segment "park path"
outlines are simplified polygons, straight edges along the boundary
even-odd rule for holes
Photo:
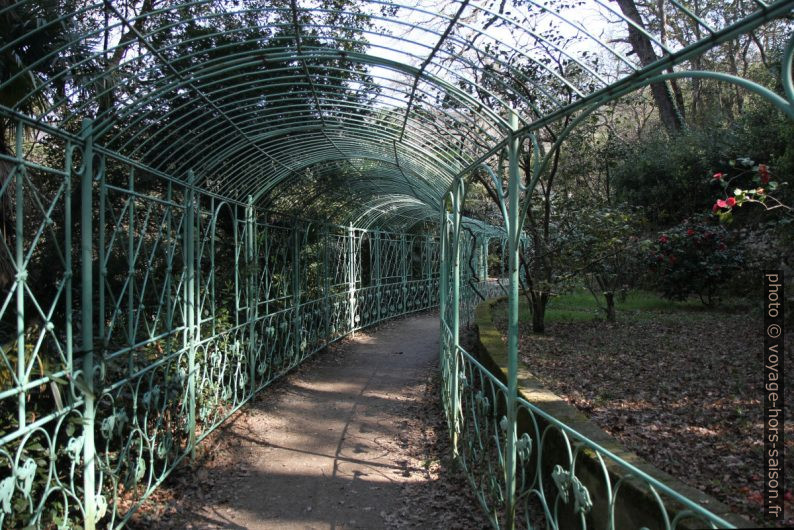
[[[439,327],[437,315],[431,313],[390,321],[371,332],[357,332],[356,336],[328,348],[288,377],[265,390],[201,445],[204,464],[179,472],[170,489],[171,498],[153,499],[134,525],[180,528],[242,528],[259,529],[441,527],[475,528],[482,525],[461,475],[451,477],[452,464],[442,462],[448,449],[438,397],[437,381],[430,382],[437,367]]]

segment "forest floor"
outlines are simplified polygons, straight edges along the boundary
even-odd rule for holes
[[[451,461],[446,424],[441,406],[438,373],[438,315],[427,313],[385,323],[328,347],[290,374],[263,391],[198,446],[196,463],[179,467],[136,513],[129,526],[133,528],[335,528],[484,528],[488,526],[464,476]]]
[[[745,307],[707,309],[698,302],[672,303],[641,292],[618,305],[617,322],[610,324],[601,318],[589,292],[560,296],[550,305],[545,334],[533,334],[526,304],[522,304],[520,357],[528,368],[546,387],[579,409],[630,450],[660,469],[716,498],[759,526],[763,526],[763,488],[762,318]],[[789,485],[786,507],[787,520],[779,526],[794,527],[794,501]],[[794,455],[794,423],[786,422],[786,452]],[[502,331],[506,331],[505,304],[494,312],[494,321]],[[786,403],[794,402],[791,384],[785,392]],[[787,461],[787,477],[794,476],[794,461]],[[784,366],[790,381],[794,370],[791,362]],[[791,359],[790,348],[785,355]]]

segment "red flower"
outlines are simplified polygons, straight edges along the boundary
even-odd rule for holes
[[[691,236],[695,235],[696,231],[692,229],[688,229],[687,231],[687,235],[690,236]]]
[[[716,206],[720,208],[725,208],[727,205],[726,201],[721,199],[718,199],[716,202]]]
[[[658,240],[660,244],[665,244],[669,242],[669,238],[665,235],[661,235]]]
[[[726,247],[725,243],[720,243],[718,247],[718,250],[723,251],[727,249],[727,245]]]
[[[725,175],[724,173],[718,172],[713,175],[713,178],[716,180],[721,180]]]
[[[713,213],[717,213],[720,209],[720,207],[715,203],[712,207],[712,211]]]
[[[727,206],[728,207],[732,207],[736,205],[736,201],[734,197],[730,197],[725,201]]]
[[[770,179],[770,175],[768,169],[768,167],[764,164],[759,164],[758,169],[759,174],[760,178],[762,184],[766,184],[768,183]]]

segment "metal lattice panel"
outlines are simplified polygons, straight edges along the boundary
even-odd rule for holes
[[[558,421],[545,417],[572,459],[548,473],[530,464],[546,450],[543,431],[517,437],[518,415],[534,420],[544,413],[517,396],[518,247],[529,244],[521,230],[532,192],[560,143],[599,106],[652,83],[690,77],[729,82],[761,95],[793,118],[791,0],[739,2],[730,15],[705,17],[680,0],[665,1],[665,9],[688,20],[694,31],[673,42],[609,2],[470,1],[352,2],[169,0],[142,3],[20,0],[0,4],[0,119],[2,134],[0,198],[13,209],[14,224],[0,240],[3,288],[0,310],[0,407],[0,526],[120,526],[182,459],[191,457],[197,443],[258,391],[332,341],[360,328],[409,312],[440,305],[442,392],[454,448],[495,527],[556,521],[556,506],[571,501],[584,522],[588,488],[578,480],[573,462],[584,448],[632,473],[654,494],[659,490],[690,510],[671,519],[660,502],[661,526],[674,527],[689,514],[711,527],[730,524],[658,483]],[[764,25],[782,44],[782,94],[724,72],[688,71],[690,60],[710,53]],[[510,302],[508,385],[503,385],[459,345],[460,329],[482,299],[506,291]],[[473,171],[483,171],[495,182],[504,229],[463,217],[463,204]],[[537,130],[564,119],[571,120],[541,157]],[[509,282],[488,282],[488,249],[497,249]],[[529,183],[518,179],[518,155],[523,144],[533,152]],[[643,59],[617,43],[639,36],[649,44]],[[589,23],[585,11],[595,10],[613,19],[608,32]],[[597,68],[595,59],[616,65],[610,77]]]
[[[672,42],[608,2],[562,3],[523,2],[509,7],[492,1],[452,1],[439,6],[431,3],[347,2],[333,9],[307,2],[220,2],[211,0],[144,2],[137,11],[122,4],[65,2],[56,13],[35,2],[23,0],[0,8],[0,15],[39,17],[40,23],[0,45],[0,54],[10,54],[63,24],[67,31],[26,66],[48,70],[45,79],[29,86],[22,83],[25,69],[0,82],[0,90],[28,86],[29,91],[14,98],[14,109],[33,108],[41,120],[76,131],[83,116],[94,115],[96,141],[162,172],[183,177],[191,169],[206,188],[240,200],[266,201],[281,188],[343,168],[347,181],[345,188],[357,195],[349,218],[382,223],[380,216],[430,219],[452,181],[505,147],[511,109],[522,109],[516,128],[526,134],[565,116],[587,110],[659,79],[702,75],[742,84],[767,96],[791,114],[791,103],[759,86],[721,73],[675,71],[671,68],[791,12],[792,0],[746,2],[730,15],[706,18],[675,0],[665,8],[686,18],[695,31]],[[615,42],[627,41],[632,31],[645,38],[653,49],[643,61]],[[610,34],[592,24],[592,10],[614,19]],[[615,75],[607,79],[596,67],[597,61],[615,63]],[[552,55],[567,65],[562,71],[548,62]],[[783,77],[789,99],[793,92],[789,77]]]

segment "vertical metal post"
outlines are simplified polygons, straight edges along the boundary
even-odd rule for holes
[[[323,261],[322,265],[323,285],[323,307],[325,322],[325,331],[326,341],[330,341],[332,337],[331,326],[332,322],[331,318],[329,298],[330,294],[330,281],[329,258],[329,242],[330,238],[329,227],[327,223],[323,225],[322,235],[323,241]]]
[[[98,175],[93,175],[93,179],[98,181],[98,203],[97,252],[98,273],[97,294],[97,309],[98,317],[96,318],[97,334],[101,342],[102,351],[106,351],[107,341],[106,324],[104,316],[106,315],[106,293],[108,258],[106,247],[107,225],[106,215],[107,191],[105,170]],[[132,326],[132,294],[134,290],[133,277],[134,271],[130,264],[128,271],[130,282],[128,293],[128,312],[127,316],[128,328]],[[132,260],[132,243],[129,243],[128,259]],[[128,373],[131,373],[132,354],[130,352]],[[129,228],[130,234],[133,229],[133,223],[131,218]],[[127,343],[131,346],[135,343],[131,340]],[[129,200],[133,201],[131,195]]]
[[[442,337],[440,343],[440,360],[443,370],[445,345],[446,343],[445,336],[446,312],[448,289],[447,249],[446,249],[448,238],[448,218],[446,208],[446,199],[441,201],[440,237],[439,262],[439,309],[440,319],[442,323],[441,330]]]
[[[244,260],[244,256],[241,257],[241,248],[245,245],[240,241],[238,232],[239,218],[239,206],[234,206],[232,213],[232,221],[234,225],[234,263],[235,305],[235,326],[240,326],[240,315],[242,312],[242,301],[240,280],[241,272],[241,260]]]
[[[349,323],[351,332],[355,330],[355,286],[356,282],[355,273],[355,233],[351,222],[347,230],[348,234],[348,271],[349,293]]]
[[[250,388],[252,394],[255,389],[256,340],[256,327],[258,298],[256,294],[257,266],[257,259],[255,247],[256,243],[256,225],[254,213],[253,198],[249,195],[245,210],[246,220],[246,238],[245,242],[246,248],[247,275],[248,279],[247,286],[247,295],[249,350],[248,355]]]
[[[481,246],[481,269],[480,278],[481,282],[487,282],[488,278],[488,251],[489,241],[488,237],[484,237]]]
[[[403,232],[400,236],[401,272],[402,305],[401,311],[402,315],[406,313],[408,292],[408,260],[409,258],[407,250],[407,240],[406,236]]]
[[[448,218],[446,208],[446,196],[444,196],[440,202],[440,208],[439,237],[440,243],[439,254],[440,258],[439,267],[439,279],[438,300],[440,323],[440,340],[439,363],[443,381],[448,375],[446,368],[450,352],[447,351],[448,340],[447,335],[446,308],[448,292],[446,254],[447,234]],[[446,384],[442,383],[442,405],[447,412],[447,404],[444,398],[444,392]]]
[[[73,258],[72,253],[73,249],[72,232],[72,204],[73,152],[74,146],[69,142],[65,154],[65,162],[64,166],[66,174],[64,201],[64,230],[65,278],[65,341],[67,369],[70,373],[74,371],[73,360],[74,342],[73,331]]]
[[[185,209],[183,246],[185,273],[186,335],[188,354],[188,399],[189,403],[188,418],[189,438],[188,443],[191,461],[195,459],[196,433],[196,365],[195,361],[196,351],[196,300],[195,277],[195,209],[194,184],[195,176],[191,169],[188,171],[187,184],[185,191]]]
[[[374,283],[376,290],[376,299],[377,321],[381,320],[382,314],[382,299],[381,276],[381,234],[379,230],[374,233],[374,247],[373,251],[374,257]]]
[[[94,422],[95,418],[94,371],[93,301],[93,224],[92,192],[93,188],[93,138],[92,121],[84,120],[82,124],[82,138],[84,142],[84,163],[81,180],[81,326],[83,361],[82,365],[84,402],[83,421],[83,457],[84,463],[83,476],[85,529],[91,530],[95,528],[96,507]]]
[[[453,454],[457,455],[458,451],[457,444],[459,427],[458,423],[459,397],[459,378],[460,362],[459,349],[460,339],[459,335],[460,327],[460,279],[461,275],[460,262],[461,215],[464,190],[464,182],[458,178],[453,188],[453,208],[452,215],[453,219],[452,262],[452,330],[454,363],[451,378],[453,433]]]
[[[193,336],[196,352],[198,351],[198,345],[201,344],[201,328],[203,321],[201,307],[201,286],[203,285],[201,265],[203,255],[204,256],[205,248],[200,242],[205,229],[202,226],[202,221],[200,197],[196,190],[196,185],[197,177],[191,171],[191,179],[190,183],[193,189],[193,248],[194,286],[193,290],[194,302],[194,332]],[[210,254],[210,270],[215,271],[214,254]],[[234,241],[237,242],[237,235],[238,225],[235,221],[234,226]],[[213,212],[212,206],[215,201],[211,201],[209,212]],[[201,370],[200,365],[197,369],[197,377]]]
[[[508,262],[509,266],[508,319],[507,347],[508,359],[507,431],[505,466],[506,498],[506,528],[511,529],[515,528],[516,456],[517,391],[518,339],[519,269],[518,247],[520,234],[519,218],[520,180],[518,161],[519,139],[513,132],[518,129],[518,116],[512,111],[509,120],[511,131],[508,144],[509,173],[508,178],[508,231],[509,245]]]
[[[136,270],[134,258],[135,216],[135,202],[134,187],[135,179],[134,169],[131,168],[129,173],[128,182],[128,188],[130,192],[128,199],[130,201],[128,211],[129,215],[128,220],[128,272],[127,270],[129,284],[127,291],[127,303],[128,311],[127,326],[128,344],[131,348],[136,344],[134,327],[135,325],[135,274]],[[128,357],[128,373],[132,374],[134,370],[133,359],[133,355],[131,351]],[[100,186],[100,202],[103,206],[104,212],[104,202],[106,198],[104,186]],[[100,315],[104,316],[104,297],[100,299]],[[103,331],[104,325],[104,318],[100,317],[100,331]],[[102,293],[104,284],[100,285],[100,293]],[[101,332],[100,336],[103,337],[103,347],[105,334]],[[104,225],[100,227],[100,231],[104,231]],[[102,272],[105,272],[105,265]]]
[[[467,257],[466,261],[470,263],[474,260],[474,271],[469,270],[463,271],[468,275],[472,276],[471,280],[477,279],[479,281],[481,274],[482,264],[480,235],[476,234],[471,236],[473,242],[467,247],[471,248],[472,255]]]
[[[209,238],[209,254],[210,258],[209,277],[207,284],[207,295],[210,300],[209,322],[210,320],[209,332],[213,337],[217,332],[216,317],[217,313],[216,292],[216,288],[217,284],[216,279],[215,257],[216,251],[216,237],[217,215],[219,215],[215,202],[215,197],[210,197],[208,209],[212,216],[210,222],[212,226],[212,233],[208,232]],[[234,234],[233,241],[237,242],[236,234]],[[236,222],[235,224],[235,232],[236,230]]]
[[[506,265],[507,257],[507,249],[505,244],[505,240],[503,237],[500,242],[501,244],[501,248],[500,263],[501,261],[500,277],[504,277],[507,269]]]
[[[169,301],[166,308],[166,329],[170,330],[174,329],[173,322],[174,310],[173,305],[170,301],[174,293],[171,292],[172,284],[173,265],[174,251],[175,251],[173,227],[173,207],[172,203],[173,197],[173,183],[169,180],[167,186],[166,199],[167,203],[166,210],[166,241],[170,244],[167,253],[167,258],[166,272],[163,289]],[[166,354],[171,353],[172,341],[168,340],[166,343],[168,348]]]
[[[463,271],[466,276],[470,276],[469,281],[473,281],[475,278],[479,282],[480,280],[482,264],[480,234],[470,234],[472,241],[465,246],[471,249],[471,255],[464,258],[465,261],[469,263],[474,262],[473,271],[471,266],[468,267]]]
[[[108,258],[106,246],[107,225],[106,214],[107,194],[106,173],[103,169],[100,175],[91,177],[98,181],[99,203],[98,207],[97,252],[99,271],[97,290],[97,306],[98,316],[96,320],[97,328],[97,335],[101,341],[101,347],[104,352],[107,346],[107,337],[105,317],[106,313],[106,293]],[[134,285],[130,276],[130,283],[128,291],[128,312],[127,319],[129,323],[128,327],[132,327],[132,294],[134,290]],[[132,355],[130,352],[129,357],[128,373],[132,373]],[[132,243],[130,243],[128,251],[129,259],[132,260]],[[131,277],[134,272],[131,265],[128,268],[128,273]],[[131,218],[129,230],[132,233],[133,227]],[[135,343],[131,340],[127,343],[131,346]],[[131,195],[128,200],[134,200]]]
[[[301,231],[297,221],[293,223],[293,238],[292,257],[293,273],[292,277],[293,283],[293,323],[294,351],[295,353],[294,362],[297,362],[301,357],[301,313],[300,309],[301,299],[301,264],[300,253]]]
[[[23,155],[24,151],[23,141],[24,135],[24,128],[21,119],[17,122],[16,135],[16,155],[17,161],[15,185],[15,252],[17,331],[17,377],[20,385],[24,385],[26,380],[24,294],[27,275],[24,259],[24,191],[25,172]],[[18,429],[22,430],[26,424],[26,392],[19,392],[18,397]]]
[[[424,249],[423,272],[423,279],[428,295],[432,289],[431,278],[432,280],[432,254],[431,237],[427,234],[424,238]],[[428,296],[428,303],[431,303]]]
[[[269,236],[270,235],[267,215],[264,215],[263,232],[262,240],[264,245],[262,259],[263,267],[266,271],[270,266],[270,252],[271,244]],[[270,315],[270,301],[272,290],[272,274],[266,274],[264,278],[264,289],[266,296],[264,311],[264,315]]]

